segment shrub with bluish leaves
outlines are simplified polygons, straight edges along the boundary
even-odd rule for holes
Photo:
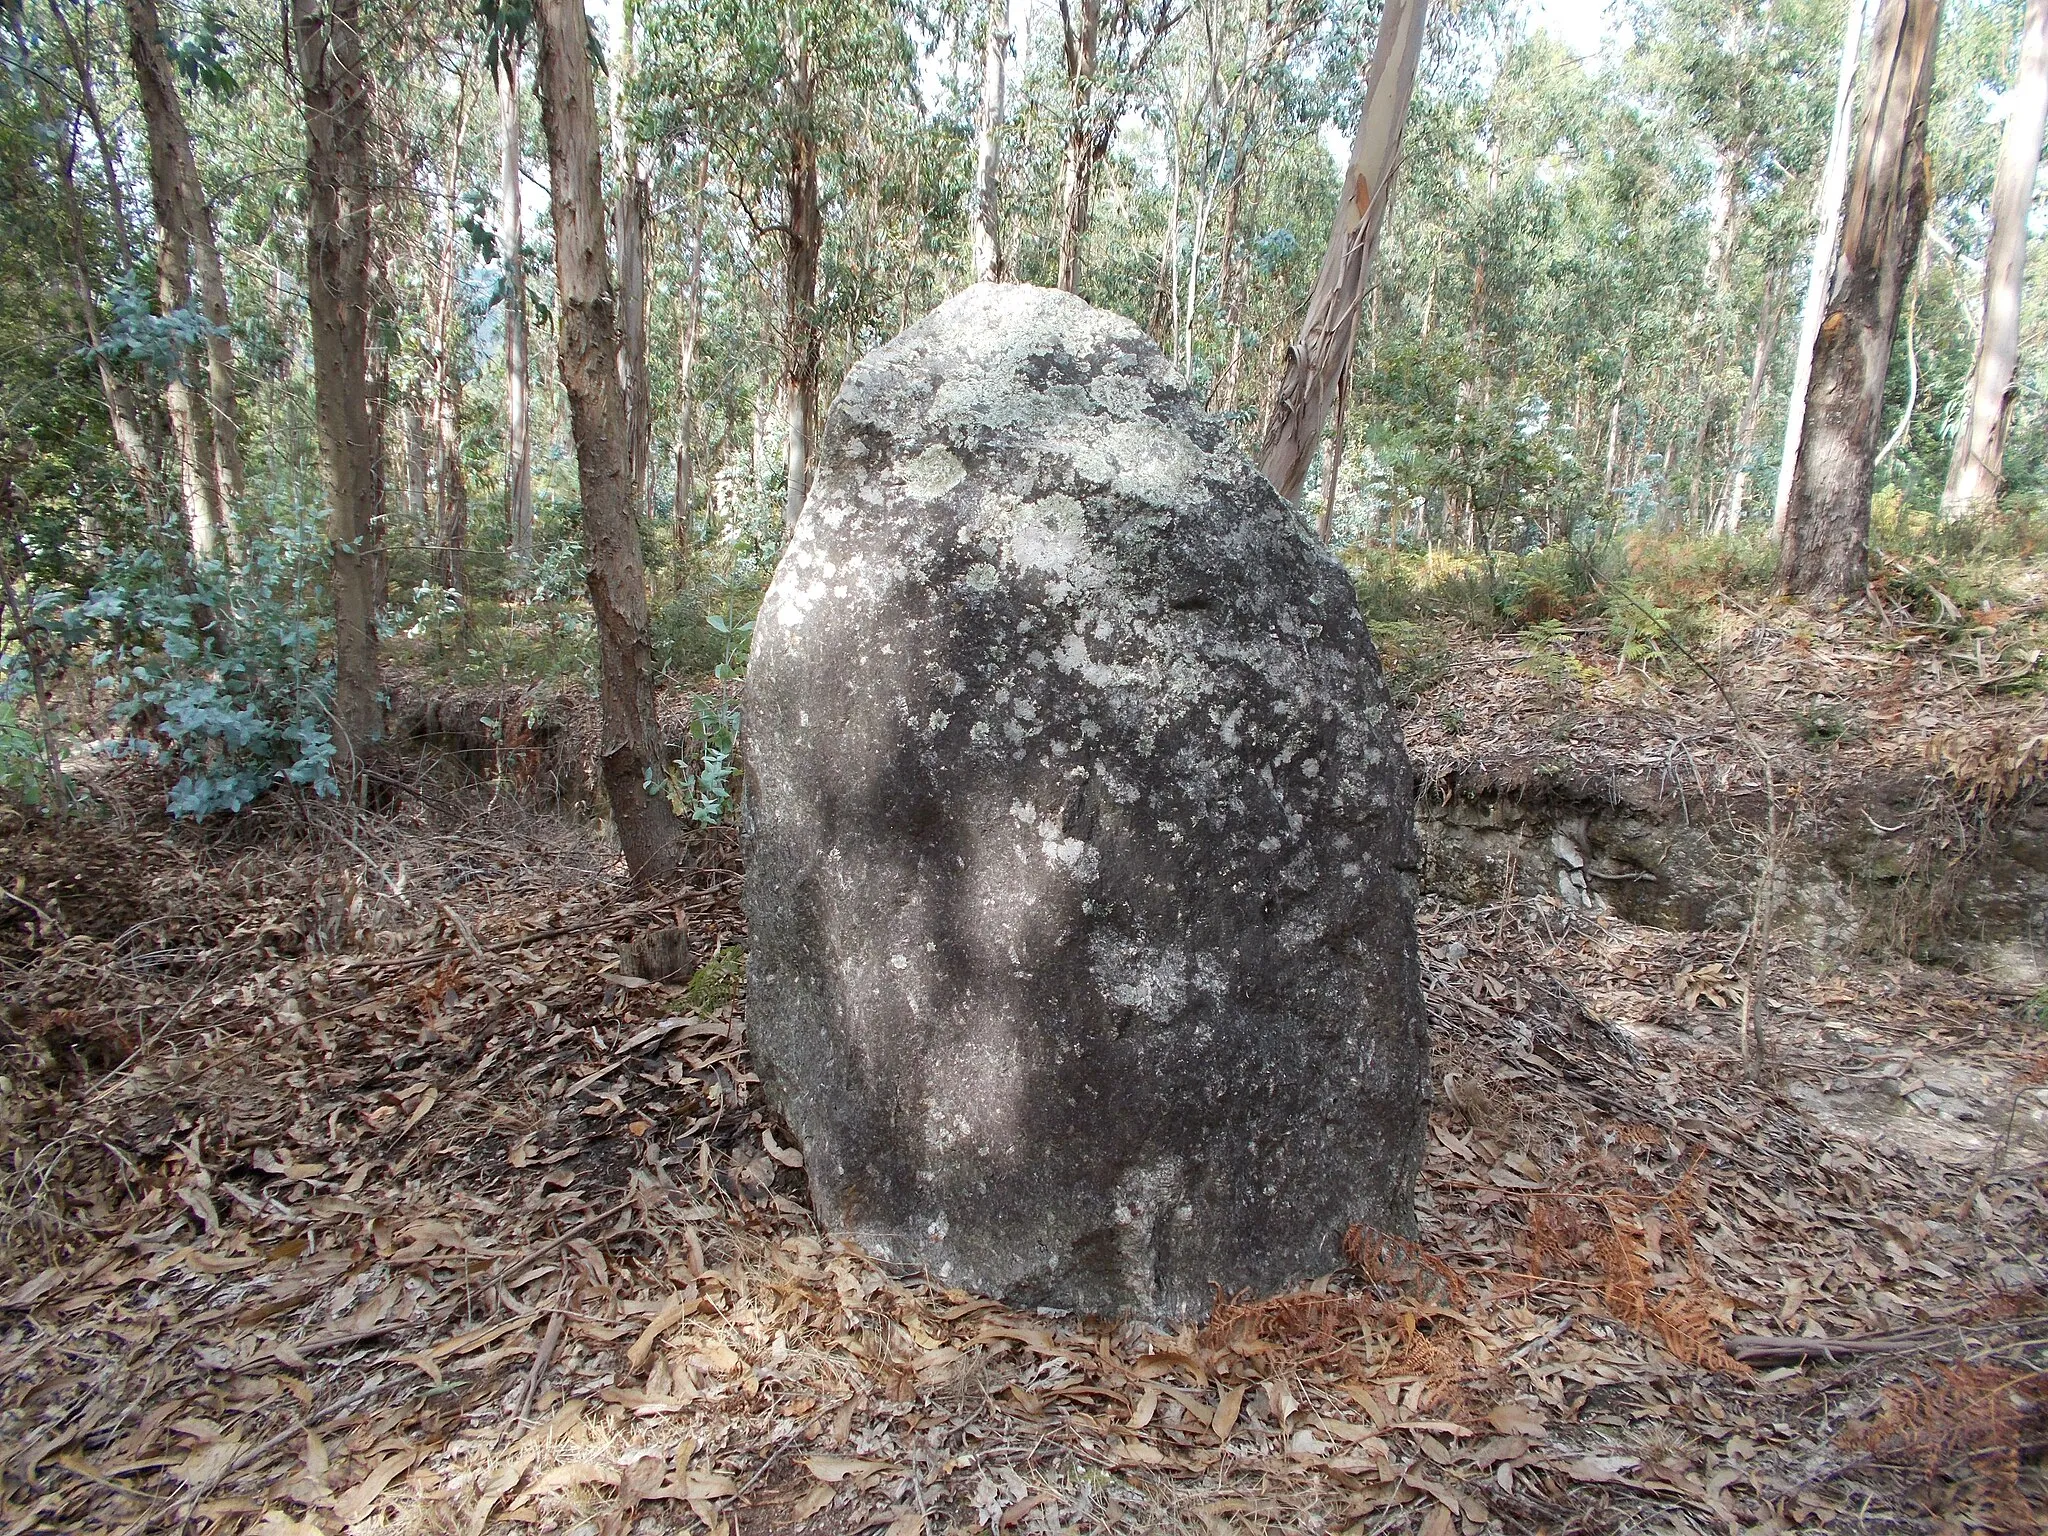
[[[120,554],[103,550],[103,579],[78,610],[100,639],[93,670],[111,686],[123,734],[101,748],[165,763],[179,774],[167,797],[171,814],[196,818],[241,811],[273,787],[295,784],[327,797],[339,792],[332,768],[336,750],[331,730],[333,667],[320,653],[330,630],[317,578],[324,554],[310,528],[252,542],[231,578],[212,567],[187,587],[156,552]]]

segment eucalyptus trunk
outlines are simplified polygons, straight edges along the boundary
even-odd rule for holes
[[[522,134],[519,88],[520,51],[508,42],[500,55],[498,81],[501,139],[499,235],[505,282],[504,309],[506,386],[506,516],[514,557],[524,564],[533,555],[533,497],[529,421],[530,399],[527,300],[523,253],[523,224],[521,184]]]
[[[1428,0],[1386,0],[1366,80],[1366,93],[1325,256],[1298,340],[1287,354],[1268,420],[1260,465],[1284,499],[1297,500],[1332,403],[1352,355],[1371,263],[1393,186],[1427,19]]]
[[[1081,243],[1089,218],[1093,169],[1101,152],[1097,146],[1102,137],[1094,100],[1101,26],[1101,0],[1079,0],[1076,17],[1062,0],[1061,13],[1064,26],[1064,55],[1070,98],[1070,117],[1063,154],[1057,287],[1068,292],[1077,292]]]
[[[172,68],[152,0],[127,0],[126,12],[130,61],[145,122],[152,206],[158,230],[157,255],[158,305],[165,316],[188,310],[193,304],[191,182],[185,175],[180,150],[190,151]],[[165,378],[166,406],[178,468],[185,521],[193,554],[203,561],[226,554],[226,519],[210,406],[199,380],[207,374],[203,347],[180,347],[172,354]]]
[[[1984,272],[1983,322],[1942,503],[1943,516],[1986,510],[1995,503],[2003,481],[2003,458],[2010,415],[2018,387],[2017,371],[2027,227],[2048,116],[2048,0],[2028,0],[2023,24],[2018,73],[2007,99],[2008,112],[1991,204],[1991,231]]]
[[[1859,146],[1826,313],[1816,338],[1801,444],[1787,504],[1779,580],[1786,592],[1844,598],[1860,595],[1868,583],[1867,543],[1872,479],[1886,380],[1903,292],[1917,252],[1930,196],[1925,136],[1942,0],[1883,0],[1876,22]]]
[[[1854,90],[1861,54],[1861,42],[1868,0],[1848,0],[1830,139],[1816,202],[1818,226],[1811,254],[1807,288],[1802,307],[1774,504],[1774,534],[1782,538],[1795,468],[1801,449],[1815,344],[1827,307],[1841,236],[1853,124]]]
[[[435,329],[435,479],[437,501],[435,566],[439,583],[467,609],[468,489],[461,442],[463,384],[459,354],[462,342],[457,311],[457,269],[460,235],[457,216],[461,161],[469,106],[467,70],[458,83],[458,99],[443,195],[446,222]]]
[[[331,514],[330,537],[336,656],[335,733],[339,762],[352,778],[358,756],[378,732],[376,599],[377,537],[383,514],[382,456],[371,399],[369,344],[373,180],[370,140],[370,84],[365,61],[360,0],[290,0],[306,131],[307,276],[316,415]]]
[[[976,120],[976,149],[973,191],[971,246],[974,279],[978,282],[1002,281],[1006,274],[1002,252],[998,183],[1001,129],[1004,116],[1005,70],[1011,38],[1007,26],[1007,0],[989,0],[989,15],[985,45],[981,101]]]
[[[684,563],[690,555],[694,492],[694,442],[696,419],[693,375],[701,320],[704,194],[709,161],[701,161],[695,207],[697,224],[692,233],[688,286],[680,324],[680,355],[677,380],[677,419],[675,431],[675,485],[672,519],[677,584],[682,583]]]
[[[231,537],[230,513],[244,491],[244,472],[239,440],[231,317],[212,219],[154,0],[125,0],[131,54],[150,144],[153,185],[159,157],[178,188],[177,238],[185,244],[185,283],[188,303],[194,287],[209,331],[202,344],[206,380],[203,395],[210,467],[222,541]]]
[[[781,388],[787,418],[785,527],[793,528],[801,514],[808,485],[811,450],[817,418],[822,342],[815,315],[823,233],[817,144],[814,135],[813,111],[816,83],[813,63],[807,53],[798,54],[790,83],[789,133],[784,174],[786,229],[784,370]]]
[[[1779,300],[1779,274],[1773,270],[1766,282],[1763,311],[1754,348],[1747,392],[1738,419],[1730,482],[1720,510],[1719,526],[1722,534],[1732,538],[1739,530],[1755,437],[1769,376],[1769,364],[1776,342],[1782,309]]]
[[[663,769],[643,561],[628,465],[626,401],[620,378],[618,323],[606,252],[606,212],[585,10],[581,0],[540,0],[536,13],[541,116],[550,165],[559,315],[558,355],[576,453],[587,573],[599,644],[600,769],[630,875],[637,884],[659,882],[674,874],[680,852],[680,825],[664,797],[649,787]]]

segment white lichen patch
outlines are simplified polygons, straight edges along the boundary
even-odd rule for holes
[[[967,477],[966,468],[950,450],[939,444],[932,444],[902,467],[901,476],[905,493],[919,502],[930,502],[957,488]]]

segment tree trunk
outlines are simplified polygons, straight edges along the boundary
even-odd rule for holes
[[[1720,533],[1732,538],[1739,530],[1748,474],[1748,463],[1753,447],[1781,315],[1781,307],[1778,296],[1779,273],[1774,269],[1767,279],[1757,339],[1754,349],[1748,387],[1738,421],[1730,483],[1720,511]]]
[[[626,410],[627,471],[636,521],[646,513],[649,503],[652,434],[651,389],[648,366],[648,286],[646,248],[649,195],[632,129],[630,91],[636,63],[632,7],[623,0],[611,0],[607,12],[610,58],[607,71],[611,88],[610,116],[614,169],[619,188],[612,205],[613,249],[617,267],[618,364]]]
[[[1826,313],[1815,344],[1801,444],[1787,506],[1779,581],[1786,592],[1845,598],[1861,595],[1868,582],[1867,545],[1872,474],[1887,375],[1903,290],[1914,260],[1928,207],[1929,179],[1924,142],[1942,0],[1883,0],[1876,22],[1858,153]]]
[[[459,357],[461,339],[457,313],[457,270],[460,233],[457,215],[461,163],[469,107],[467,68],[458,77],[458,96],[443,199],[446,220],[435,329],[435,480],[437,496],[435,567],[439,584],[467,608],[466,546],[468,527],[467,483],[461,444],[461,414],[463,387]]]
[[[114,144],[100,107],[92,72],[90,52],[91,12],[84,13],[88,36],[83,40],[71,27],[59,0],[51,0],[51,13],[58,26],[68,57],[79,82],[81,107],[93,131],[106,189],[119,258],[124,269],[133,265],[135,257],[132,230]]]
[[[1063,156],[1057,287],[1076,293],[1081,240],[1087,226],[1098,135],[1094,91],[1100,34],[1101,0],[1079,0],[1077,22],[1071,18],[1063,0],[1064,54],[1070,97],[1070,119]]]
[[[370,84],[366,70],[359,0],[290,0],[307,132],[307,264],[316,411],[330,506],[336,665],[335,731],[339,762],[351,779],[358,755],[378,732],[375,538],[382,518],[382,468],[368,388],[371,242]]]
[[[1345,448],[1345,431],[1351,370],[1348,362],[1339,379],[1335,405],[1335,415],[1328,448],[1326,482],[1323,488],[1323,502],[1318,518],[1317,539],[1326,546],[1331,543],[1333,532],[1334,508]]]
[[[783,403],[788,413],[786,528],[794,528],[804,503],[817,409],[822,343],[815,316],[818,274],[823,238],[817,147],[813,134],[814,75],[811,57],[805,51],[796,57],[791,84],[788,159],[785,169],[786,240],[785,287],[786,328]]]
[[[1238,365],[1242,353],[1241,288],[1238,278],[1239,265],[1235,258],[1244,183],[1247,173],[1245,160],[1241,156],[1232,173],[1219,246],[1219,309],[1231,341],[1226,360],[1207,402],[1211,409],[1233,410],[1235,406]]]
[[[93,357],[115,444],[130,474],[143,507],[155,510],[158,505],[158,462],[144,425],[145,419],[130,387],[101,347],[98,298],[89,263],[89,250],[74,172],[77,149],[74,137],[66,134],[58,158],[74,294],[79,306],[81,325]]]
[[[239,441],[230,312],[211,216],[154,0],[125,0],[131,53],[148,131],[153,169],[159,154],[168,162],[166,171],[178,181],[180,237],[188,248],[187,288],[195,278],[201,310],[211,330],[203,344],[206,367],[205,407],[221,539],[232,536],[229,515],[245,488]]]
[[[626,405],[619,373],[617,321],[606,256],[603,179],[588,46],[588,26],[582,0],[542,0],[536,11],[541,118],[549,156],[559,304],[559,367],[568,401],[577,460],[589,591],[596,621],[600,660],[601,772],[631,878],[643,884],[667,879],[677,868],[680,828],[666,800],[647,786],[665,768],[658,725],[644,571],[628,466]]]
[[[1815,344],[1827,305],[1841,237],[1844,199],[1846,195],[1856,79],[1868,0],[1848,0],[1831,135],[1816,203],[1818,226],[1810,260],[1808,285],[1801,314],[1774,505],[1774,536],[1782,538],[1796,462],[1800,454]]]
[[[529,431],[529,372],[526,288],[523,258],[523,224],[521,194],[522,136],[519,93],[520,51],[508,41],[501,52],[498,85],[501,133],[500,242],[505,282],[504,311],[506,386],[506,517],[515,560],[523,564],[531,561],[533,553],[533,495]]]
[[[129,54],[147,132],[152,203],[158,228],[157,268],[159,307],[166,316],[190,308],[193,299],[191,182],[185,174],[180,148],[190,154],[173,73],[152,0],[126,0]],[[196,387],[204,348],[190,348],[175,356],[165,382],[166,403],[179,468],[186,522],[194,555],[203,561],[226,553],[226,523],[210,408],[203,389]]]
[[[684,563],[690,556],[694,490],[694,455],[695,405],[693,375],[701,317],[704,197],[708,174],[708,157],[700,159],[688,285],[681,326],[681,345],[677,384],[677,423],[675,433],[675,489],[672,517],[677,585],[682,584]]]
[[[2017,75],[2007,99],[2008,112],[1991,204],[1991,231],[1984,272],[1983,324],[1943,498],[1942,513],[1948,517],[1991,508],[1999,493],[2007,428],[2016,395],[2020,313],[2028,223],[2048,115],[2048,0],[2027,0]]]
[[[1001,128],[1004,116],[1005,68],[1011,39],[1007,26],[1007,0],[989,0],[982,95],[976,122],[976,142],[971,239],[973,275],[976,282],[1002,281],[1006,275],[1002,252],[998,192]]]
[[[418,405],[407,403],[403,408],[403,446],[406,464],[406,503],[413,530],[424,543],[429,535],[428,504],[429,459],[425,433]]]
[[[1299,339],[1288,352],[1270,416],[1260,465],[1286,500],[1297,499],[1340,379],[1350,362],[1372,258],[1399,163],[1399,153],[1422,45],[1429,0],[1386,0],[1366,81],[1366,95],[1339,199],[1332,233]]]

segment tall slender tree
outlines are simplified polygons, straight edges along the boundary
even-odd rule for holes
[[[463,406],[462,331],[457,281],[463,239],[460,225],[461,169],[470,105],[470,66],[466,57],[458,68],[455,115],[442,194],[442,251],[434,318],[435,438],[434,480],[436,491],[436,562],[438,580],[468,612],[468,484],[462,449],[461,419]]]
[[[613,252],[616,260],[620,374],[627,418],[627,464],[636,518],[647,510],[651,470],[652,400],[648,360],[648,270],[647,231],[650,195],[633,121],[633,84],[637,66],[634,7],[626,0],[611,0],[607,7],[609,113],[616,189],[611,208]]]
[[[1109,153],[1135,83],[1143,74],[1154,52],[1188,12],[1185,2],[1176,10],[1173,0],[1109,0],[1105,15],[1105,0],[1058,0],[1070,115],[1063,147],[1057,285],[1068,292],[1078,292],[1082,240],[1089,223],[1096,167]]]
[[[709,165],[708,156],[700,155],[690,228],[690,264],[679,327],[680,346],[676,385],[675,482],[671,519],[678,574],[690,552],[694,496],[695,445],[697,406],[693,377],[697,355],[703,305],[704,218]]]
[[[125,0],[131,53],[149,137],[152,166],[162,159],[164,175],[175,179],[177,198],[175,238],[184,246],[185,281],[194,289],[207,327],[201,348],[205,366],[205,434],[220,516],[219,529],[224,541],[232,536],[231,512],[243,493],[244,485],[230,310],[213,221],[155,0]]]
[[[657,882],[672,876],[681,853],[680,824],[652,783],[663,769],[643,561],[627,456],[627,410],[619,368],[619,333],[606,249],[606,208],[585,9],[581,0],[541,0],[536,9],[538,86],[550,168],[550,206],[555,234],[560,335],[557,350],[576,452],[589,592],[596,620],[599,653],[600,763],[604,784],[631,878],[638,884]]]
[[[1804,428],[1814,348],[1827,306],[1840,245],[1854,118],[1854,89],[1860,63],[1868,0],[1848,0],[1828,147],[1816,199],[1817,227],[1809,264],[1808,281],[1802,306],[1774,504],[1774,533],[1782,538]]]
[[[533,491],[530,438],[530,401],[527,300],[521,182],[523,155],[519,83],[521,52],[517,39],[501,34],[495,52],[501,135],[499,241],[503,277],[505,385],[506,516],[514,557],[524,564],[533,556]]]
[[[2002,486],[2005,443],[2018,381],[2020,314],[2029,221],[2048,114],[2048,0],[2028,0],[2022,25],[2017,74],[2006,100],[2007,114],[1991,204],[1991,228],[1983,281],[1983,319],[1941,507],[1946,517],[1985,509],[1994,502]]]
[[[382,723],[377,696],[377,538],[383,515],[382,450],[371,400],[369,343],[372,251],[371,90],[359,0],[290,0],[305,123],[307,268],[316,415],[329,501],[336,664],[335,722],[339,760],[349,772]]]
[[[975,124],[976,140],[971,219],[971,254],[975,282],[1001,281],[1005,275],[998,196],[1001,133],[1005,108],[1005,70],[1011,41],[1007,0],[990,0],[984,44],[982,91]]]
[[[171,62],[152,0],[127,0],[128,52],[146,127],[152,205],[157,226],[157,279],[159,308],[167,315],[187,313],[194,306],[193,226],[198,214],[192,203],[193,180],[185,172],[189,141]],[[212,411],[201,379],[208,375],[203,346],[178,345],[165,372],[166,405],[182,491],[186,525],[193,553],[203,560],[227,553],[227,519]]]
[[[799,33],[788,38],[789,71],[782,85],[787,97],[787,139],[783,169],[785,326],[781,390],[787,422],[785,527],[795,527],[807,494],[811,449],[818,417],[823,337],[817,314],[819,270],[823,252],[824,232],[816,126],[817,60],[807,40]]]
[[[1943,0],[1882,0],[1874,29],[1861,135],[1827,307],[1814,347],[1803,432],[1786,512],[1779,580],[1786,592],[1835,597],[1860,596],[1868,582],[1867,548],[1871,487],[1886,380],[1903,291],[1917,252],[1930,198],[1925,138]]]
[[[1386,0],[1366,78],[1365,97],[1321,270],[1298,338],[1288,352],[1268,418],[1260,464],[1283,497],[1292,502],[1300,493],[1329,411],[1351,359],[1372,260],[1394,185],[1427,21],[1428,0]]]

